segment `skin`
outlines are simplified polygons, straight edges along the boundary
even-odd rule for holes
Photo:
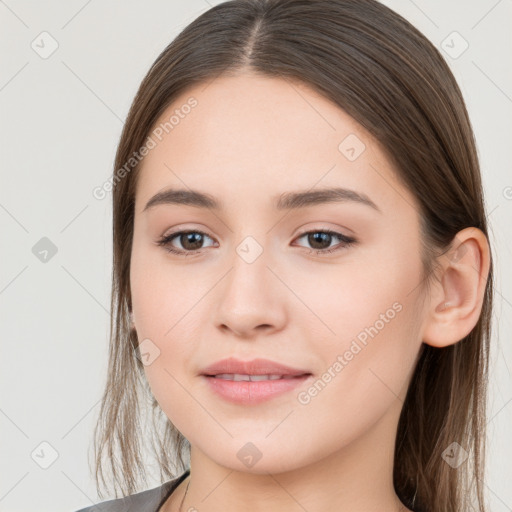
[[[145,370],[151,389],[166,415],[191,444],[191,482],[182,510],[219,511],[284,511],[393,512],[404,509],[394,491],[392,477],[396,428],[406,392],[422,342],[441,347],[458,341],[471,331],[479,317],[490,259],[485,235],[473,227],[457,234],[458,257],[442,257],[439,279],[428,290],[423,286],[417,201],[398,181],[394,168],[377,142],[346,113],[304,84],[242,72],[236,76],[222,76],[187,91],[174,101],[158,121],[165,121],[192,96],[199,102],[145,157],[137,185],[134,232],[130,274],[134,323],[140,341],[149,339],[161,353]],[[215,396],[198,373],[206,366],[229,355],[245,360],[260,356],[312,372],[316,382],[366,327],[372,326],[397,302],[402,308],[306,405],[299,402],[297,393],[307,390],[313,382],[259,405],[235,405]],[[355,190],[371,198],[380,211],[353,201],[319,204],[287,212],[275,210],[271,199],[283,193],[334,186]],[[167,187],[193,189],[210,194],[225,204],[220,212],[188,205],[161,204],[143,211],[150,198]],[[184,229],[199,229],[207,234],[197,255],[177,256],[156,243],[161,236]],[[327,229],[356,238],[357,243],[343,248],[336,236],[313,247],[304,232]],[[351,133],[367,146],[355,161],[349,160],[337,147]],[[254,238],[264,251],[250,264],[235,251],[248,235]],[[236,454],[250,441],[263,455],[251,468],[244,465]],[[177,512],[189,479],[185,480],[164,504],[163,512]],[[190,251],[195,247],[176,236],[171,246]],[[341,248],[325,256],[311,253],[310,248]]]

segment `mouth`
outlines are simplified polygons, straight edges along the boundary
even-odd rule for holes
[[[271,400],[290,393],[300,386],[304,385],[310,381],[313,377],[311,373],[307,373],[299,375],[288,375],[270,374],[266,375],[230,374],[202,375],[208,389],[214,396],[232,404],[247,406],[254,406]]]
[[[224,378],[231,380],[251,380],[252,376],[256,380],[262,380],[268,378],[272,380],[283,378],[302,376],[311,373],[306,369],[295,368],[272,360],[259,358],[245,361],[230,357],[216,362],[205,368],[201,371],[201,375]]]
[[[238,381],[236,382],[245,381],[255,382],[266,381],[283,380],[298,379],[312,375],[311,373],[303,373],[305,374],[293,375],[269,374],[263,374],[259,375],[253,374],[227,374],[205,375],[205,377],[208,377],[230,381]]]
[[[206,383],[208,390],[212,392],[215,397],[219,397],[229,402],[241,405],[254,405],[277,397],[293,390],[313,377],[312,373],[307,370],[292,367],[267,359],[255,359],[248,361],[244,361],[233,358],[229,358],[218,361],[201,371],[200,376]]]

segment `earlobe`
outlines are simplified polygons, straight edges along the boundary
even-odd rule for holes
[[[490,253],[488,241],[484,233],[479,229],[471,227],[460,231],[454,238],[450,251],[440,261],[440,274],[430,293],[430,306],[426,313],[426,318],[423,331],[423,342],[427,344],[438,348],[452,345],[460,341],[470,333],[477,323],[481,312],[490,265]]]

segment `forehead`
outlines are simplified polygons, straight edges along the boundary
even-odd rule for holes
[[[141,211],[150,197],[166,187],[176,186],[207,191],[217,197],[243,204],[249,201],[268,200],[288,191],[337,186],[362,191],[369,196],[377,194],[383,204],[395,201],[397,189],[402,188],[396,179],[394,170],[376,140],[348,114],[305,84],[280,78],[271,78],[253,74],[243,74],[236,76],[222,76],[189,89],[176,98],[160,117],[149,134],[155,145],[143,160],[138,181],[136,198],[137,210]]]

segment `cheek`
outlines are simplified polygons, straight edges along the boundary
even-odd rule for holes
[[[194,314],[187,313],[199,299],[203,293],[200,279],[186,271],[184,266],[170,264],[163,248],[157,248],[134,241],[131,259],[130,278],[130,284],[135,323],[139,336],[163,340],[171,337],[175,329],[179,328],[181,323],[187,323]]]
[[[162,249],[146,248],[134,243],[131,260],[130,283],[133,312],[138,339],[142,349],[147,346],[152,355],[150,364],[145,364],[144,368],[148,382],[155,397],[165,411],[182,411],[190,407],[190,398],[183,386],[194,366],[194,355],[197,359],[195,340],[201,339],[201,326],[206,325],[197,318],[206,318],[206,303],[200,299],[206,295],[215,282],[215,275],[211,271],[203,277],[185,270],[183,266],[171,265]],[[169,417],[178,426],[180,418]]]
[[[381,315],[385,315],[383,320],[388,331],[388,325],[395,324],[395,316],[403,319],[407,314],[397,314],[397,309],[408,309],[417,298],[413,291],[420,281],[421,271],[419,257],[412,259],[410,250],[388,247],[379,248],[375,247],[370,250],[362,249],[344,259],[332,264],[314,266],[310,263],[299,268],[290,266],[281,270],[284,282],[293,283],[293,292],[301,298],[311,313],[297,317],[299,322],[307,321],[310,326],[316,325],[315,330],[321,329],[324,340],[335,345],[342,344],[376,323],[382,329]]]
[[[421,312],[418,308],[422,267],[415,239],[410,239],[409,243],[387,243],[357,251],[357,257],[346,258],[339,266],[329,265],[314,272],[306,272],[295,290],[315,315],[307,315],[308,325],[313,326],[316,332],[323,332],[322,343],[311,340],[311,349],[321,355],[325,368],[335,375],[331,400],[337,400],[336,396],[344,396],[349,401],[359,395],[358,400],[374,396],[394,398],[394,394],[399,394],[406,383],[421,344],[419,333],[421,322]],[[342,371],[339,364],[333,367],[338,360],[338,356],[342,356]],[[351,388],[350,397],[345,394]]]
[[[144,370],[151,392],[171,422],[180,430],[188,431],[187,411],[191,408],[190,396],[187,392],[185,369],[191,367],[194,352],[191,340],[198,335],[195,332],[198,322],[192,322],[193,314],[187,314],[191,307],[188,300],[184,298],[179,276],[162,268],[158,261],[149,262],[143,255],[134,254],[132,261],[131,286],[132,302],[137,335],[142,353],[146,350],[151,354],[151,359],[144,364]],[[142,260],[145,265],[139,265]]]
[[[326,349],[330,354],[326,366],[335,374],[334,383],[324,397],[326,401],[340,406],[338,410],[341,416],[346,411],[360,411],[364,418],[367,411],[367,421],[384,411],[396,400],[403,401],[418,352],[421,346],[420,329],[421,322],[419,304],[421,263],[419,258],[408,257],[405,250],[393,249],[386,256],[382,251],[377,265],[370,261],[345,273],[342,278],[334,279],[331,284],[331,296],[327,301],[331,329],[336,332],[334,340]]]
[[[410,297],[401,296],[388,289],[386,293],[368,295],[362,305],[346,302],[346,309],[339,309],[337,316],[331,316],[331,325],[337,333],[330,343],[312,343],[311,348],[323,360],[323,370],[311,387],[299,397],[305,417],[316,418],[312,423],[313,432],[318,425],[333,425],[329,434],[340,446],[348,443],[385,416],[390,409],[400,408],[403,404],[420,345],[418,322],[414,305]]]

